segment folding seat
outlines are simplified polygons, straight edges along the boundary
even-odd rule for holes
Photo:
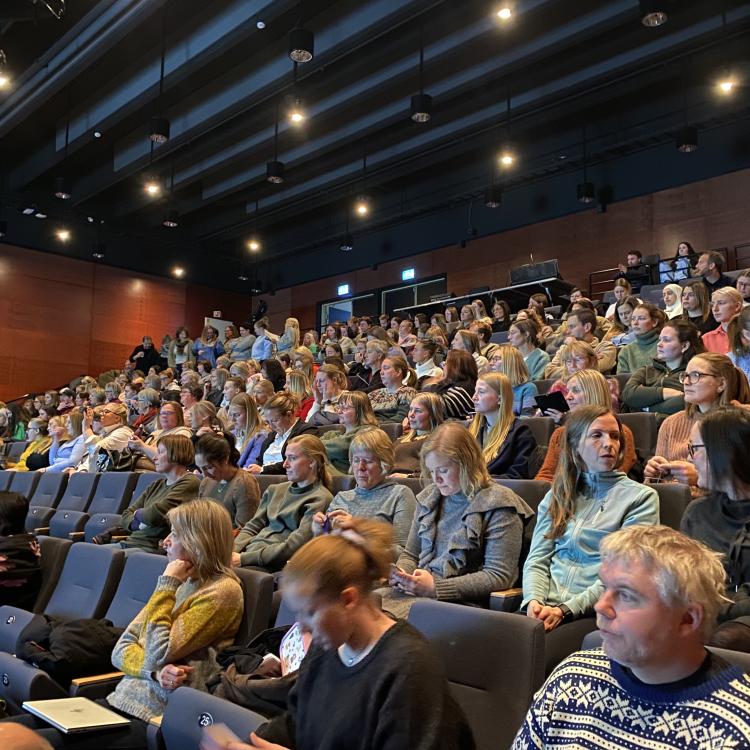
[[[98,618],[103,616],[112,599],[122,571],[124,557],[122,551],[112,547],[82,544],[72,546],[67,556],[57,584],[42,612],[61,619]],[[0,651],[15,653],[18,646],[18,639],[24,627],[33,617],[32,613],[13,607],[0,607]]]
[[[160,724],[152,723],[148,729],[148,750],[199,750],[204,728],[214,724],[224,724],[242,740],[246,741],[250,733],[267,721],[264,717],[229,701],[188,687],[180,687],[171,694]]]
[[[153,471],[137,472],[137,480],[132,493],[132,499],[135,500],[152,484],[157,480],[165,478],[165,475],[161,473]]]
[[[538,446],[548,446],[552,434],[556,426],[552,418],[543,416],[523,417],[522,423],[528,426],[534,437]]]
[[[617,381],[619,386],[620,391],[621,395],[627,383],[631,376],[629,372],[628,374],[622,374],[614,375]]]
[[[137,474],[130,472],[107,472],[102,474],[98,482],[94,495],[86,512],[81,511],[57,512],[50,521],[50,535],[68,539],[71,532],[81,532],[88,519],[98,515],[110,514],[111,521],[107,519],[104,529],[119,524],[119,516],[127,506],[131,498],[133,488],[137,480]]]
[[[38,540],[40,547],[41,584],[33,610],[36,614],[43,612],[59,580],[67,556],[73,543],[69,540],[58,539],[46,536],[40,536]]]
[[[452,693],[469,720],[478,750],[493,750],[510,747],[516,733],[523,721],[534,694],[544,682],[545,636],[542,622],[514,614],[488,611],[479,608],[427,599],[418,599],[411,608],[408,621],[425,635],[437,656],[443,661]]]
[[[415,496],[419,494],[424,488],[422,481],[420,477],[402,477],[404,478],[399,478],[395,481],[399,484],[403,485],[411,489]]]
[[[50,520],[56,512],[85,511],[89,504],[101,475],[81,472],[73,474],[68,478],[64,493],[56,507],[50,506],[32,505],[29,509],[26,520],[26,530],[31,531],[35,530],[39,533],[48,533]],[[45,473],[44,477],[54,477],[62,475]]]
[[[354,477],[350,475],[337,475],[332,478],[333,489],[331,493],[335,496],[338,492],[345,490],[353,489],[356,484]]]
[[[288,481],[288,480],[285,474],[281,474],[277,475],[273,474],[266,475],[260,474],[255,474],[256,478],[258,482],[261,496],[271,484],[277,484]]]
[[[401,423],[391,422],[382,422],[378,424],[379,428],[383,430],[390,437],[391,441],[397,440],[403,433],[403,428]]]
[[[8,470],[2,470],[0,473],[0,491],[4,491],[7,490],[13,477],[16,472]]]
[[[15,472],[8,489],[13,492],[23,495],[27,500],[31,498],[42,475],[38,472]]]
[[[656,414],[648,412],[634,412],[632,413],[623,413],[619,415],[621,422],[630,428],[634,437],[635,446],[641,457],[645,460],[654,456],[655,454],[658,432],[658,426]]]
[[[49,508],[56,508],[58,503],[63,495],[68,481],[68,476],[63,473],[52,473],[46,472],[41,474],[39,481],[29,502],[29,506],[39,506]]]
[[[244,597],[244,608],[243,617],[235,639],[236,644],[244,645],[261,632],[267,628],[271,615],[272,601],[274,590],[274,576],[262,571],[249,568],[235,568],[235,572],[238,576],[243,589]]]
[[[532,381],[537,388],[539,395],[544,395],[548,393],[550,388],[555,381],[555,379],[542,379],[540,380]]]
[[[692,500],[692,495],[689,487],[683,484],[671,482],[652,485],[659,495],[660,511],[660,523],[679,531],[682,516],[685,510]]]
[[[5,457],[8,462],[17,462],[28,445],[28,441],[22,441],[13,441],[8,445]]]
[[[512,490],[524,500],[532,509],[536,513],[539,504],[551,487],[550,483],[542,480],[506,479],[496,479],[497,483]]]

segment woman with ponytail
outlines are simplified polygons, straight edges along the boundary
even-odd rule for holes
[[[275,750],[369,750],[373,748],[407,748],[421,750],[473,750],[475,745],[465,716],[452,698],[440,660],[433,654],[424,638],[406,621],[394,621],[376,605],[371,594],[378,582],[389,574],[393,544],[392,528],[385,523],[352,517],[346,526],[311,541],[297,551],[283,570],[281,589],[286,603],[298,614],[300,627],[312,635],[312,642],[289,698],[287,712],[269,721],[249,736],[249,744],[231,743],[235,749],[264,748]]]

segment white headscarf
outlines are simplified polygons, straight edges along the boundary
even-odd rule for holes
[[[682,291],[683,291],[681,286],[674,283],[665,285],[664,289],[672,291],[676,296],[676,300],[673,305],[665,307],[665,313],[670,320],[683,314],[683,309],[681,299]]]

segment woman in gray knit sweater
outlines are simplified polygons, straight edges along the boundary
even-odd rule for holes
[[[339,492],[328,507],[327,513],[319,512],[313,517],[313,532],[316,536],[321,534],[327,523],[331,529],[344,526],[354,517],[372,518],[385,521],[393,525],[397,557],[403,550],[413,519],[416,503],[412,490],[387,478],[394,461],[394,447],[388,435],[381,429],[374,427],[367,427],[358,432],[351,442],[349,453],[349,459],[356,484],[354,489]]]
[[[382,589],[383,608],[399,618],[406,618],[415,597],[428,597],[448,601],[487,604],[490,592],[512,586],[517,581],[524,528],[533,514],[531,508],[512,491],[492,481],[477,441],[459,422],[447,422],[436,429],[425,442],[421,456],[423,477],[430,477],[431,483],[417,496],[417,510],[405,547],[389,580],[389,588]]]

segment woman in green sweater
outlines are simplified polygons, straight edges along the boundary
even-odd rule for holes
[[[666,315],[662,310],[652,303],[643,302],[634,310],[631,319],[631,328],[636,334],[635,341],[622,347],[618,352],[617,374],[629,374],[635,372],[638,368],[650,365],[657,355],[657,345],[661,329],[666,322]]]
[[[367,393],[356,391],[343,391],[339,398],[337,408],[340,423],[345,429],[344,434],[334,430],[326,431],[321,437],[330,462],[336,474],[348,474],[350,469],[349,451],[352,441],[363,428],[379,426]]]
[[[310,435],[302,435],[288,440],[283,465],[289,481],[270,485],[263,494],[258,510],[242,529],[234,542],[233,565],[262,567],[270,571],[278,571],[285,565],[294,552],[312,538],[312,519],[317,512],[326,510],[332,498],[330,473],[327,464],[325,448],[318,437]]]

